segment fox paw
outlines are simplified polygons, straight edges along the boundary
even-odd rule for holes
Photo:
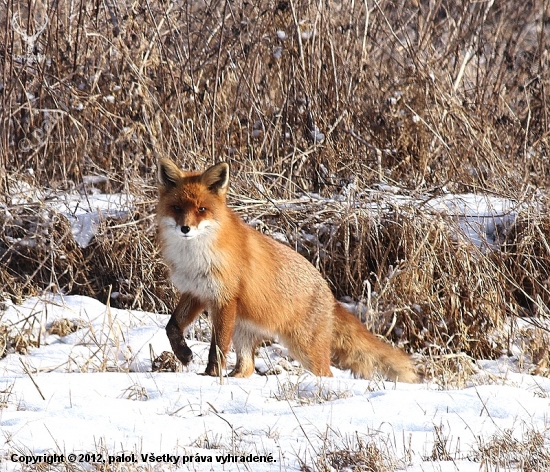
[[[190,348],[185,344],[186,345],[181,345],[177,346],[174,350],[174,353],[178,360],[185,366],[189,364],[193,357],[193,354]]]
[[[216,376],[215,377],[220,375],[220,368],[218,364],[216,363],[211,363],[209,362],[205,371],[205,375],[214,376]]]
[[[251,376],[253,372],[247,372],[234,370],[229,373],[229,377],[240,378],[247,378]]]
[[[229,377],[242,378],[247,378],[251,376],[255,371],[254,362],[248,363],[238,363],[233,370],[229,373]]]

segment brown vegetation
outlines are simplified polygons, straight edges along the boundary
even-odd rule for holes
[[[506,351],[505,338],[492,335],[508,316],[545,316],[550,298],[550,222],[544,212],[546,197],[536,190],[549,185],[550,122],[548,112],[550,6],[547,0],[486,2],[427,0],[344,2],[291,0],[229,1],[75,2],[68,0],[0,0],[0,293],[17,299],[46,289],[91,295],[124,306],[166,311],[174,305],[174,291],[168,282],[156,248],[154,220],[156,162],[161,157],[170,157],[186,168],[200,168],[223,159],[232,165],[232,203],[247,219],[261,220],[265,232],[280,232],[323,271],[338,295],[367,300],[367,320],[377,331],[410,348],[440,355],[462,351],[474,356],[496,356]],[[390,197],[381,202],[379,213],[360,207],[375,198],[367,191],[383,181],[400,194],[423,199],[446,191],[488,193],[527,203],[513,227],[503,232],[499,248],[485,251],[456,238],[454,221],[416,206],[392,206]],[[74,240],[67,217],[50,209],[48,202],[69,193],[91,194],[92,187],[134,195],[133,211],[124,220],[104,219],[89,247],[80,247]],[[349,205],[296,199],[312,191],[326,197],[344,195]]]

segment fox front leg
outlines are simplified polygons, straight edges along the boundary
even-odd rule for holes
[[[192,359],[193,355],[191,350],[187,344],[184,335],[186,329],[197,317],[204,309],[203,305],[195,298],[188,294],[182,294],[178,303],[166,327],[166,332],[173,351],[175,355],[185,367]]]
[[[231,301],[230,303],[213,311],[212,315],[212,336],[211,345],[208,358],[208,363],[205,374],[212,376],[219,376],[226,365],[226,357],[228,353],[235,325],[237,306],[236,301]]]

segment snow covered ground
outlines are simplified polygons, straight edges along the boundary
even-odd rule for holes
[[[249,379],[213,378],[200,375],[205,368],[208,344],[200,342],[190,343],[196,357],[190,367],[181,372],[151,372],[151,355],[171,350],[164,331],[168,316],[110,308],[93,299],[77,296],[50,295],[26,300],[21,306],[5,302],[0,311],[0,322],[13,332],[29,334],[30,329],[41,347],[30,347],[26,356],[12,352],[0,361],[0,428],[3,440],[0,446],[0,470],[24,470],[24,461],[50,461],[56,463],[73,460],[85,470],[94,470],[90,464],[115,461],[113,465],[143,467],[135,470],[251,470],[256,471],[323,470],[322,463],[332,465],[332,470],[345,470],[340,451],[379,451],[388,470],[424,471],[546,470],[550,463],[548,456],[550,401],[550,379],[518,373],[510,359],[478,362],[478,372],[470,378],[466,388],[443,389],[438,383],[426,382],[415,385],[351,378],[348,373],[333,369],[334,378],[317,378],[296,368],[285,357],[285,350],[276,344],[261,350],[256,366],[260,372],[278,371],[270,375],[255,374]],[[72,321],[79,329],[67,335],[51,334],[63,319]],[[525,469],[525,461],[538,460],[542,468]],[[510,453],[504,449],[505,439],[518,447]]]

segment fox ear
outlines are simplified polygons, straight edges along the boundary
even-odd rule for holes
[[[173,187],[176,185],[178,179],[182,177],[182,172],[175,163],[168,159],[164,158],[159,161],[158,168],[158,181],[159,185],[166,188]]]
[[[210,191],[217,194],[224,194],[227,192],[229,180],[229,165],[223,162],[213,166],[209,168],[203,173],[201,177],[201,181],[205,184]]]

